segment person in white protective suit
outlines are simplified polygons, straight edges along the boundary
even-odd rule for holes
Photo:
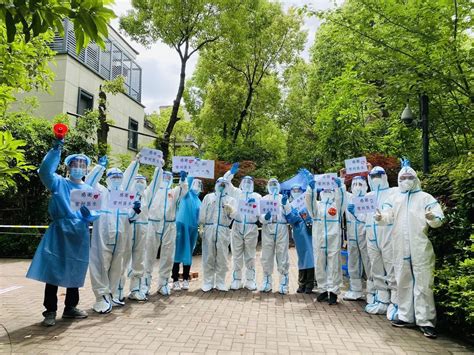
[[[370,264],[367,247],[365,221],[366,219],[366,214],[355,210],[353,198],[358,197],[366,196],[368,188],[365,178],[361,176],[356,176],[352,179],[351,186],[351,193],[347,193],[348,206],[346,210],[346,216],[348,251],[348,270],[350,283],[349,284],[349,289],[345,294],[343,300],[351,300],[366,299],[366,294],[374,294],[373,283],[369,277],[370,273]],[[366,293],[363,292],[362,279],[364,271],[367,277]]]
[[[141,203],[141,213],[137,216],[132,216],[137,219],[132,222],[131,238],[128,238],[128,243],[124,259],[124,272],[121,278],[117,292],[116,298],[122,300],[124,296],[124,288],[127,277],[130,277],[130,289],[128,298],[137,301],[147,301],[146,295],[142,292],[141,283],[144,277],[145,267],[145,261],[147,241],[148,219],[149,215],[148,210],[148,205],[158,188],[156,183],[158,176],[161,172],[161,168],[156,167],[151,184],[147,187],[147,181],[145,176],[141,175],[137,175],[131,189],[135,194],[135,199]]]
[[[183,171],[180,172],[179,186],[172,188],[173,176],[171,172],[164,171],[159,182],[159,188],[149,203],[148,234],[147,238],[149,242],[146,252],[145,271],[144,294],[148,295],[150,291],[153,270],[158,250],[161,246],[159,267],[158,292],[165,297],[171,294],[169,282],[174,259],[176,236],[176,224],[175,222],[177,206],[180,200],[188,192],[188,185],[186,179],[187,173]]]
[[[108,203],[110,192],[114,190],[131,192],[131,186],[139,168],[139,160],[133,160],[124,173],[118,168],[107,169],[106,175],[107,189],[99,183],[105,169],[102,165],[98,165],[86,176],[86,182],[101,192],[103,196],[99,219],[94,222],[91,241],[90,258],[90,273],[92,288],[96,298],[96,302],[92,307],[95,312],[104,314],[110,312],[113,306],[124,306],[123,302],[113,297],[118,287],[123,270],[123,259],[130,236],[130,224],[140,211],[140,202],[135,200],[133,209],[109,208]]]
[[[206,292],[210,291],[215,287],[220,291],[228,291],[225,280],[228,269],[228,259],[230,240],[230,231],[229,227],[236,212],[235,201],[228,193],[229,189],[229,183],[222,177],[216,181],[215,187],[215,191],[206,195],[202,202],[199,215],[199,224],[203,225],[202,242],[202,260],[203,276],[202,291]]]
[[[281,294],[287,294],[289,291],[289,256],[288,252],[289,244],[289,232],[287,222],[282,204],[282,196],[280,193],[280,185],[277,179],[272,178],[268,181],[267,186],[268,194],[263,197],[262,200],[274,201],[277,205],[279,209],[277,215],[272,215],[269,211],[264,215],[260,215],[259,219],[262,224],[262,251],[261,262],[263,270],[263,281],[260,290],[262,292],[271,292],[273,287],[272,276],[274,267],[275,259],[277,264],[277,269],[280,275],[280,282],[278,292]]]
[[[397,319],[397,306],[396,287],[393,266],[393,259],[392,238],[390,234],[392,230],[392,225],[380,225],[373,217],[374,213],[368,213],[366,216],[366,239],[371,271],[368,282],[372,281],[374,293],[367,295],[367,304],[365,308],[366,312],[372,314],[386,314],[389,320],[393,320]],[[385,170],[379,166],[375,166],[369,173],[368,179],[371,192],[367,194],[367,198],[375,197],[377,208],[381,210],[391,207],[390,201],[392,195],[397,188],[390,188]]]
[[[252,291],[257,289],[256,280],[255,262],[256,256],[256,250],[258,239],[258,228],[257,226],[258,216],[249,216],[243,215],[237,212],[232,228],[231,241],[231,246],[233,265],[232,281],[230,289],[235,290],[244,287]],[[229,183],[229,194],[236,201],[237,207],[240,200],[251,202],[259,202],[261,195],[255,192],[253,178],[249,176],[245,176],[241,181],[238,189],[232,185],[232,180],[237,172],[234,164],[232,169],[223,176]],[[245,279],[244,284],[242,281],[242,271],[244,263],[246,268]]]
[[[442,225],[444,216],[441,206],[433,196],[421,190],[420,182],[415,171],[410,167],[408,161],[404,159],[402,168],[398,175],[398,185],[399,189],[391,198],[392,207],[375,213],[374,219],[383,223],[393,224],[392,234],[394,255],[394,266],[398,297],[398,320],[392,321],[392,325],[399,327],[407,327],[417,325],[427,338],[436,338],[435,324],[436,312],[433,291],[433,274],[435,263],[435,257],[432,245],[427,236],[428,227],[436,228]]]
[[[317,298],[318,302],[328,301],[329,305],[333,305],[337,304],[337,296],[340,292],[342,284],[341,253],[341,231],[342,215],[346,208],[347,200],[345,197],[345,186],[338,177],[334,179],[338,187],[334,189],[329,188],[319,191],[315,187],[315,182],[312,175],[308,174],[308,181],[309,187],[306,192],[306,207],[313,221],[312,233],[314,253],[316,268],[316,277],[319,294]],[[320,200],[317,199],[318,191],[320,195]]]

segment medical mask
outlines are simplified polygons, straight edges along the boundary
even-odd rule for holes
[[[138,192],[142,193],[145,190],[146,186],[146,185],[141,183],[137,183],[135,186],[135,187],[137,191]]]
[[[85,170],[81,168],[79,168],[73,167],[75,168],[70,168],[70,176],[74,179],[78,180],[82,179],[85,175]]]
[[[197,195],[199,195],[201,193],[201,189],[198,187],[194,187],[190,190],[192,191]]]
[[[242,190],[245,192],[253,192],[253,186],[252,181],[246,180],[245,179],[242,183]]]
[[[217,191],[221,193],[224,192],[225,188],[225,186],[220,185],[217,187]]]
[[[269,192],[272,194],[276,194],[280,191],[278,191],[278,187],[276,186],[270,186],[269,188]]]
[[[356,196],[363,196],[364,192],[364,191],[363,187],[359,186],[354,186],[352,189],[352,193]]]
[[[112,189],[116,190],[119,189],[122,183],[122,179],[114,178],[115,179],[110,179],[110,184]]]
[[[325,201],[323,202],[330,201],[333,197],[333,193],[331,192],[323,192],[325,191],[321,192],[320,197],[321,195],[321,201]]]
[[[415,181],[413,180],[405,180],[400,182],[400,187],[403,191],[407,191],[411,190],[414,186],[415,185]]]
[[[293,199],[296,199],[302,195],[302,192],[291,192],[291,195]]]

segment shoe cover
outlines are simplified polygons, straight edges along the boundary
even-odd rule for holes
[[[253,291],[257,289],[257,286],[255,281],[253,280],[247,280],[245,284],[245,288],[251,291]]]
[[[235,279],[234,279],[231,284],[230,289],[235,290],[237,290],[243,287],[242,286],[241,280]]]
[[[212,290],[213,289],[213,285],[209,284],[203,284],[202,288],[201,288],[203,292],[208,292]]]
[[[267,274],[264,278],[262,285],[260,289],[261,292],[271,292],[272,290],[272,277],[268,275]]]
[[[388,306],[386,315],[388,320],[390,321],[394,321],[399,320],[398,315],[398,305],[396,304],[390,303],[390,305]]]
[[[165,296],[169,296],[171,292],[170,291],[168,284],[164,285],[163,285],[159,288],[158,292],[162,295]]]
[[[224,292],[227,292],[229,290],[227,286],[223,283],[218,283],[216,286],[217,290]]]
[[[147,299],[147,298],[144,294],[139,291],[133,291],[129,294],[128,298],[132,300],[139,301],[146,301]]]
[[[112,310],[112,305],[110,299],[110,297],[104,295],[99,297],[98,297],[95,304],[93,305],[92,310],[96,312],[102,314],[110,313]]]
[[[363,299],[363,293],[358,291],[352,291],[350,290],[346,292],[343,297],[343,300],[355,301],[356,300]]]

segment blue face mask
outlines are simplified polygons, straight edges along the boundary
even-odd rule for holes
[[[224,192],[225,188],[225,186],[218,186],[217,191],[221,193]]]
[[[278,192],[278,187],[276,186],[270,186],[269,189],[270,193],[273,194],[277,194]]]
[[[73,167],[74,168],[70,168],[70,176],[74,179],[78,180],[82,179],[85,175],[85,170],[81,168]]]

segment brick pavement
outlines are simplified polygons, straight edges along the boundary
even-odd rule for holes
[[[156,285],[149,302],[140,304],[129,301],[124,308],[115,308],[111,314],[99,315],[92,312],[91,307],[94,301],[89,279],[81,293],[80,307],[89,311],[89,318],[81,321],[68,321],[59,319],[55,327],[45,328],[41,326],[43,284],[24,278],[30,260],[0,260],[0,291],[16,285],[22,287],[0,294],[0,323],[6,328],[0,327],[0,353],[116,353],[123,354],[172,353],[207,353],[211,354],[270,353],[278,354],[329,353],[357,354],[382,353],[442,353],[451,354],[473,351],[454,340],[441,336],[436,340],[428,340],[418,331],[391,327],[384,316],[372,316],[363,312],[364,302],[345,302],[339,299],[340,305],[334,306],[314,302],[314,296],[295,294],[297,275],[295,249],[290,249],[291,268],[290,273],[291,294],[283,296],[276,293],[264,294],[244,290],[224,293],[216,291],[206,293],[200,292],[201,279],[191,281],[191,290],[174,293],[168,298],[156,295]],[[261,281],[260,252],[257,252],[258,280]],[[192,270],[200,270],[200,257],[196,257]],[[59,303],[64,301],[64,289],[59,290]]]

